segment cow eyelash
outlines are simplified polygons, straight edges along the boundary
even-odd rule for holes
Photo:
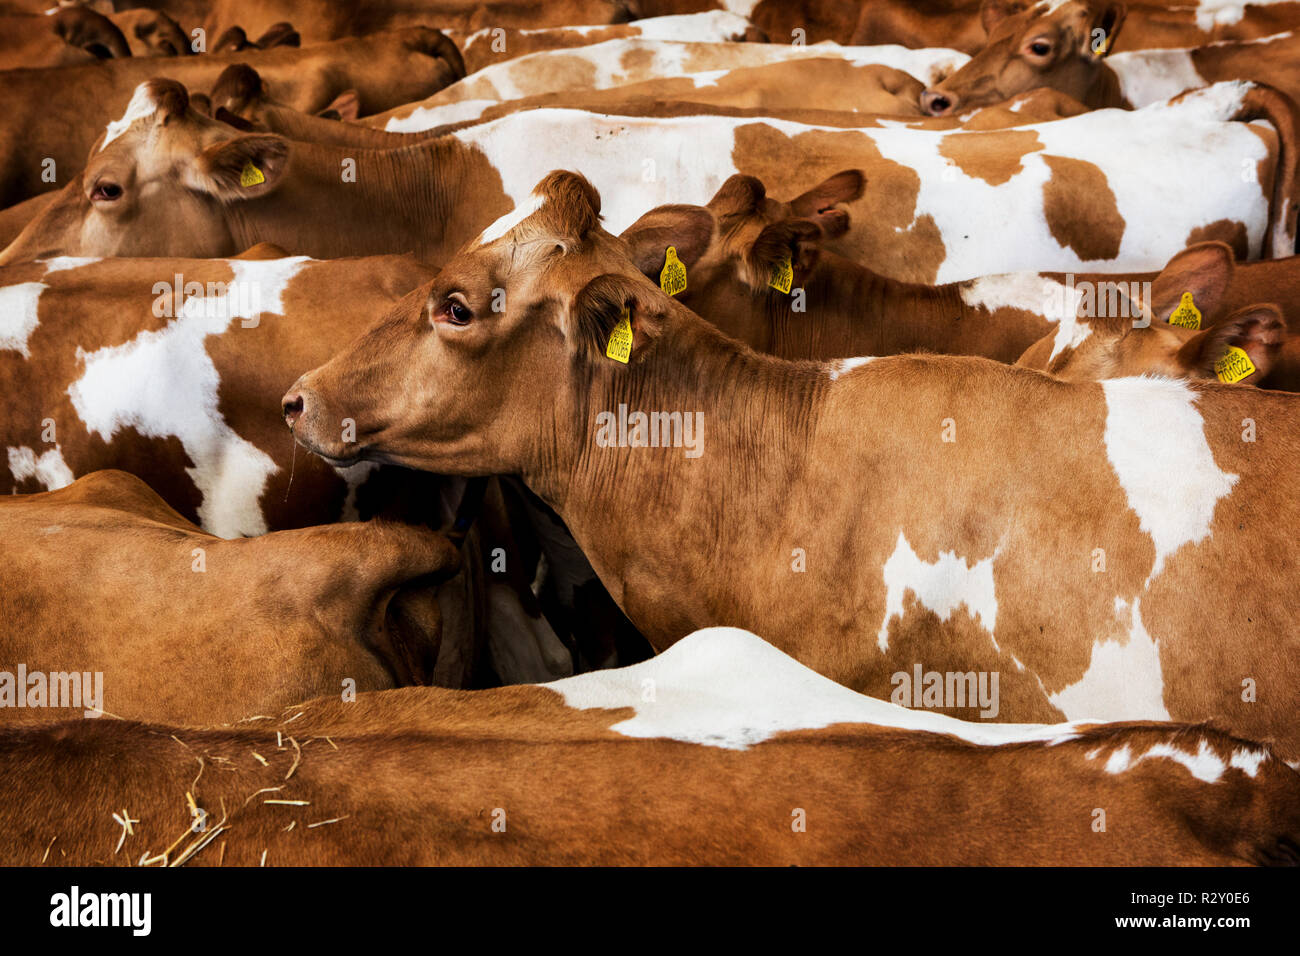
[[[449,324],[455,327],[463,327],[469,324],[473,318],[473,312],[461,297],[453,295],[447,295],[437,313]]]

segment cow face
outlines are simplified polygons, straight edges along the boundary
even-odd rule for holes
[[[628,373],[649,349],[665,317],[667,298],[636,269],[622,242],[599,227],[600,196],[581,175],[555,171],[538,185],[531,198],[458,253],[430,285],[409,295],[386,319],[325,365],[301,377],[284,397],[284,415],[298,442],[335,464],[369,459],[454,474],[518,473],[549,451],[565,420],[581,419],[582,381]],[[628,364],[607,357],[608,342],[625,317],[632,338]]]
[[[92,149],[86,168],[0,255],[0,264],[63,255],[88,256],[146,256],[167,254],[182,241],[195,257],[217,256],[234,252],[225,207],[267,195],[282,182],[288,159],[288,142],[272,134],[244,134],[191,110],[187,90],[174,81],[155,79],[138,86],[124,117],[112,123]]]
[[[1082,101],[1096,78],[1100,63],[1109,52],[1126,16],[1126,4],[1101,0],[1046,0],[1024,4],[999,0],[986,0],[981,11],[989,37],[987,45],[960,69],[921,95],[921,107],[926,114],[941,116],[1001,102],[1034,88],[1048,87]]]

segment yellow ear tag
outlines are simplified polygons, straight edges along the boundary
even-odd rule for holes
[[[1105,33],[1101,46],[1092,50],[1092,55],[1095,57],[1102,57],[1107,54],[1111,40],[1111,35]]]
[[[625,304],[620,320],[611,332],[606,351],[606,357],[628,365],[633,343],[633,333],[630,322],[630,313]]]
[[[1217,378],[1225,384],[1235,384],[1257,371],[1247,353],[1242,349],[1235,346],[1229,346],[1225,352],[1216,362],[1214,367]]]
[[[768,284],[772,288],[787,294],[791,292],[793,280],[792,260],[787,258],[776,265],[772,271]]]
[[[1201,329],[1202,314],[1195,306],[1191,292],[1183,292],[1180,304],[1171,315],[1169,319],[1169,324],[1195,330]]]
[[[245,188],[264,183],[266,179],[262,171],[251,161],[247,161],[240,174],[240,185]]]
[[[660,277],[660,286],[665,293],[671,296],[675,296],[687,288],[687,273],[685,265],[679,260],[675,246],[668,246],[666,252],[665,261]]]

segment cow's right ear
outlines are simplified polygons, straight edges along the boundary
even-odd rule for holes
[[[260,197],[271,192],[280,184],[287,166],[290,148],[288,141],[276,135],[256,133],[238,136],[217,143],[203,150],[192,162],[185,175],[185,182],[189,188],[211,195],[225,203]]]
[[[1267,376],[1277,360],[1285,340],[1287,327],[1279,308],[1272,304],[1256,304],[1236,311],[1224,321],[1209,328],[1190,339],[1178,352],[1177,360],[1195,376],[1212,380],[1216,378],[1226,384],[1257,384]]]
[[[567,336],[577,351],[594,363],[634,364],[644,358],[662,331],[666,317],[666,294],[622,274],[604,274],[592,279],[576,296],[571,309]]]
[[[818,243],[822,238],[843,234],[848,228],[848,215],[840,211],[837,216],[823,216],[824,222],[807,219],[789,219],[766,226],[744,254],[743,278],[753,291],[763,291],[767,286],[788,293],[795,286],[802,285],[802,280],[815,266],[819,253]]]
[[[1190,296],[1190,302],[1202,315],[1202,328],[1210,323],[1212,315],[1221,307],[1235,268],[1235,262],[1232,250],[1226,243],[1214,241],[1193,245],[1174,256],[1152,282],[1149,305],[1154,323],[1168,323],[1171,316],[1184,302],[1184,296]]]

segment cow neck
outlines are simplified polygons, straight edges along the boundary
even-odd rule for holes
[[[412,134],[392,133],[381,129],[314,116],[277,103],[263,103],[258,112],[257,120],[272,131],[291,140],[322,145],[331,145],[380,150],[399,149],[430,138]]]
[[[442,264],[454,249],[473,235],[473,223],[460,222],[456,203],[466,185],[468,149],[449,136],[398,149],[372,150],[294,142],[284,183],[264,199],[229,204],[230,228],[238,249],[269,241],[298,253],[320,258],[410,253],[427,262]],[[355,182],[343,181],[346,160],[355,161]]]
[[[643,357],[624,367],[607,358],[574,361],[575,375],[556,401],[553,427],[539,428],[530,464],[520,471],[526,484],[561,515],[603,579],[647,569],[647,563],[731,519],[759,513],[791,492],[804,462],[809,461],[820,408],[831,381],[825,363],[787,361],[754,352],[673,302],[669,323]],[[638,412],[698,414],[703,420],[700,456],[687,459],[685,448],[601,447],[597,442],[598,416],[605,412],[616,418]],[[647,540],[645,549],[624,549],[610,532],[616,526]]]
[[[820,359],[888,355],[917,350],[948,352],[953,344],[954,319],[974,312],[961,298],[956,284],[929,286],[905,282],[879,274],[845,258],[824,253],[805,287],[808,313],[794,312],[789,297],[770,292],[766,297],[773,354],[789,359]]]
[[[1095,77],[1083,101],[1085,105],[1093,109],[1119,108],[1132,109],[1133,105],[1128,102],[1122,94],[1118,76],[1104,61],[1099,66]]]

